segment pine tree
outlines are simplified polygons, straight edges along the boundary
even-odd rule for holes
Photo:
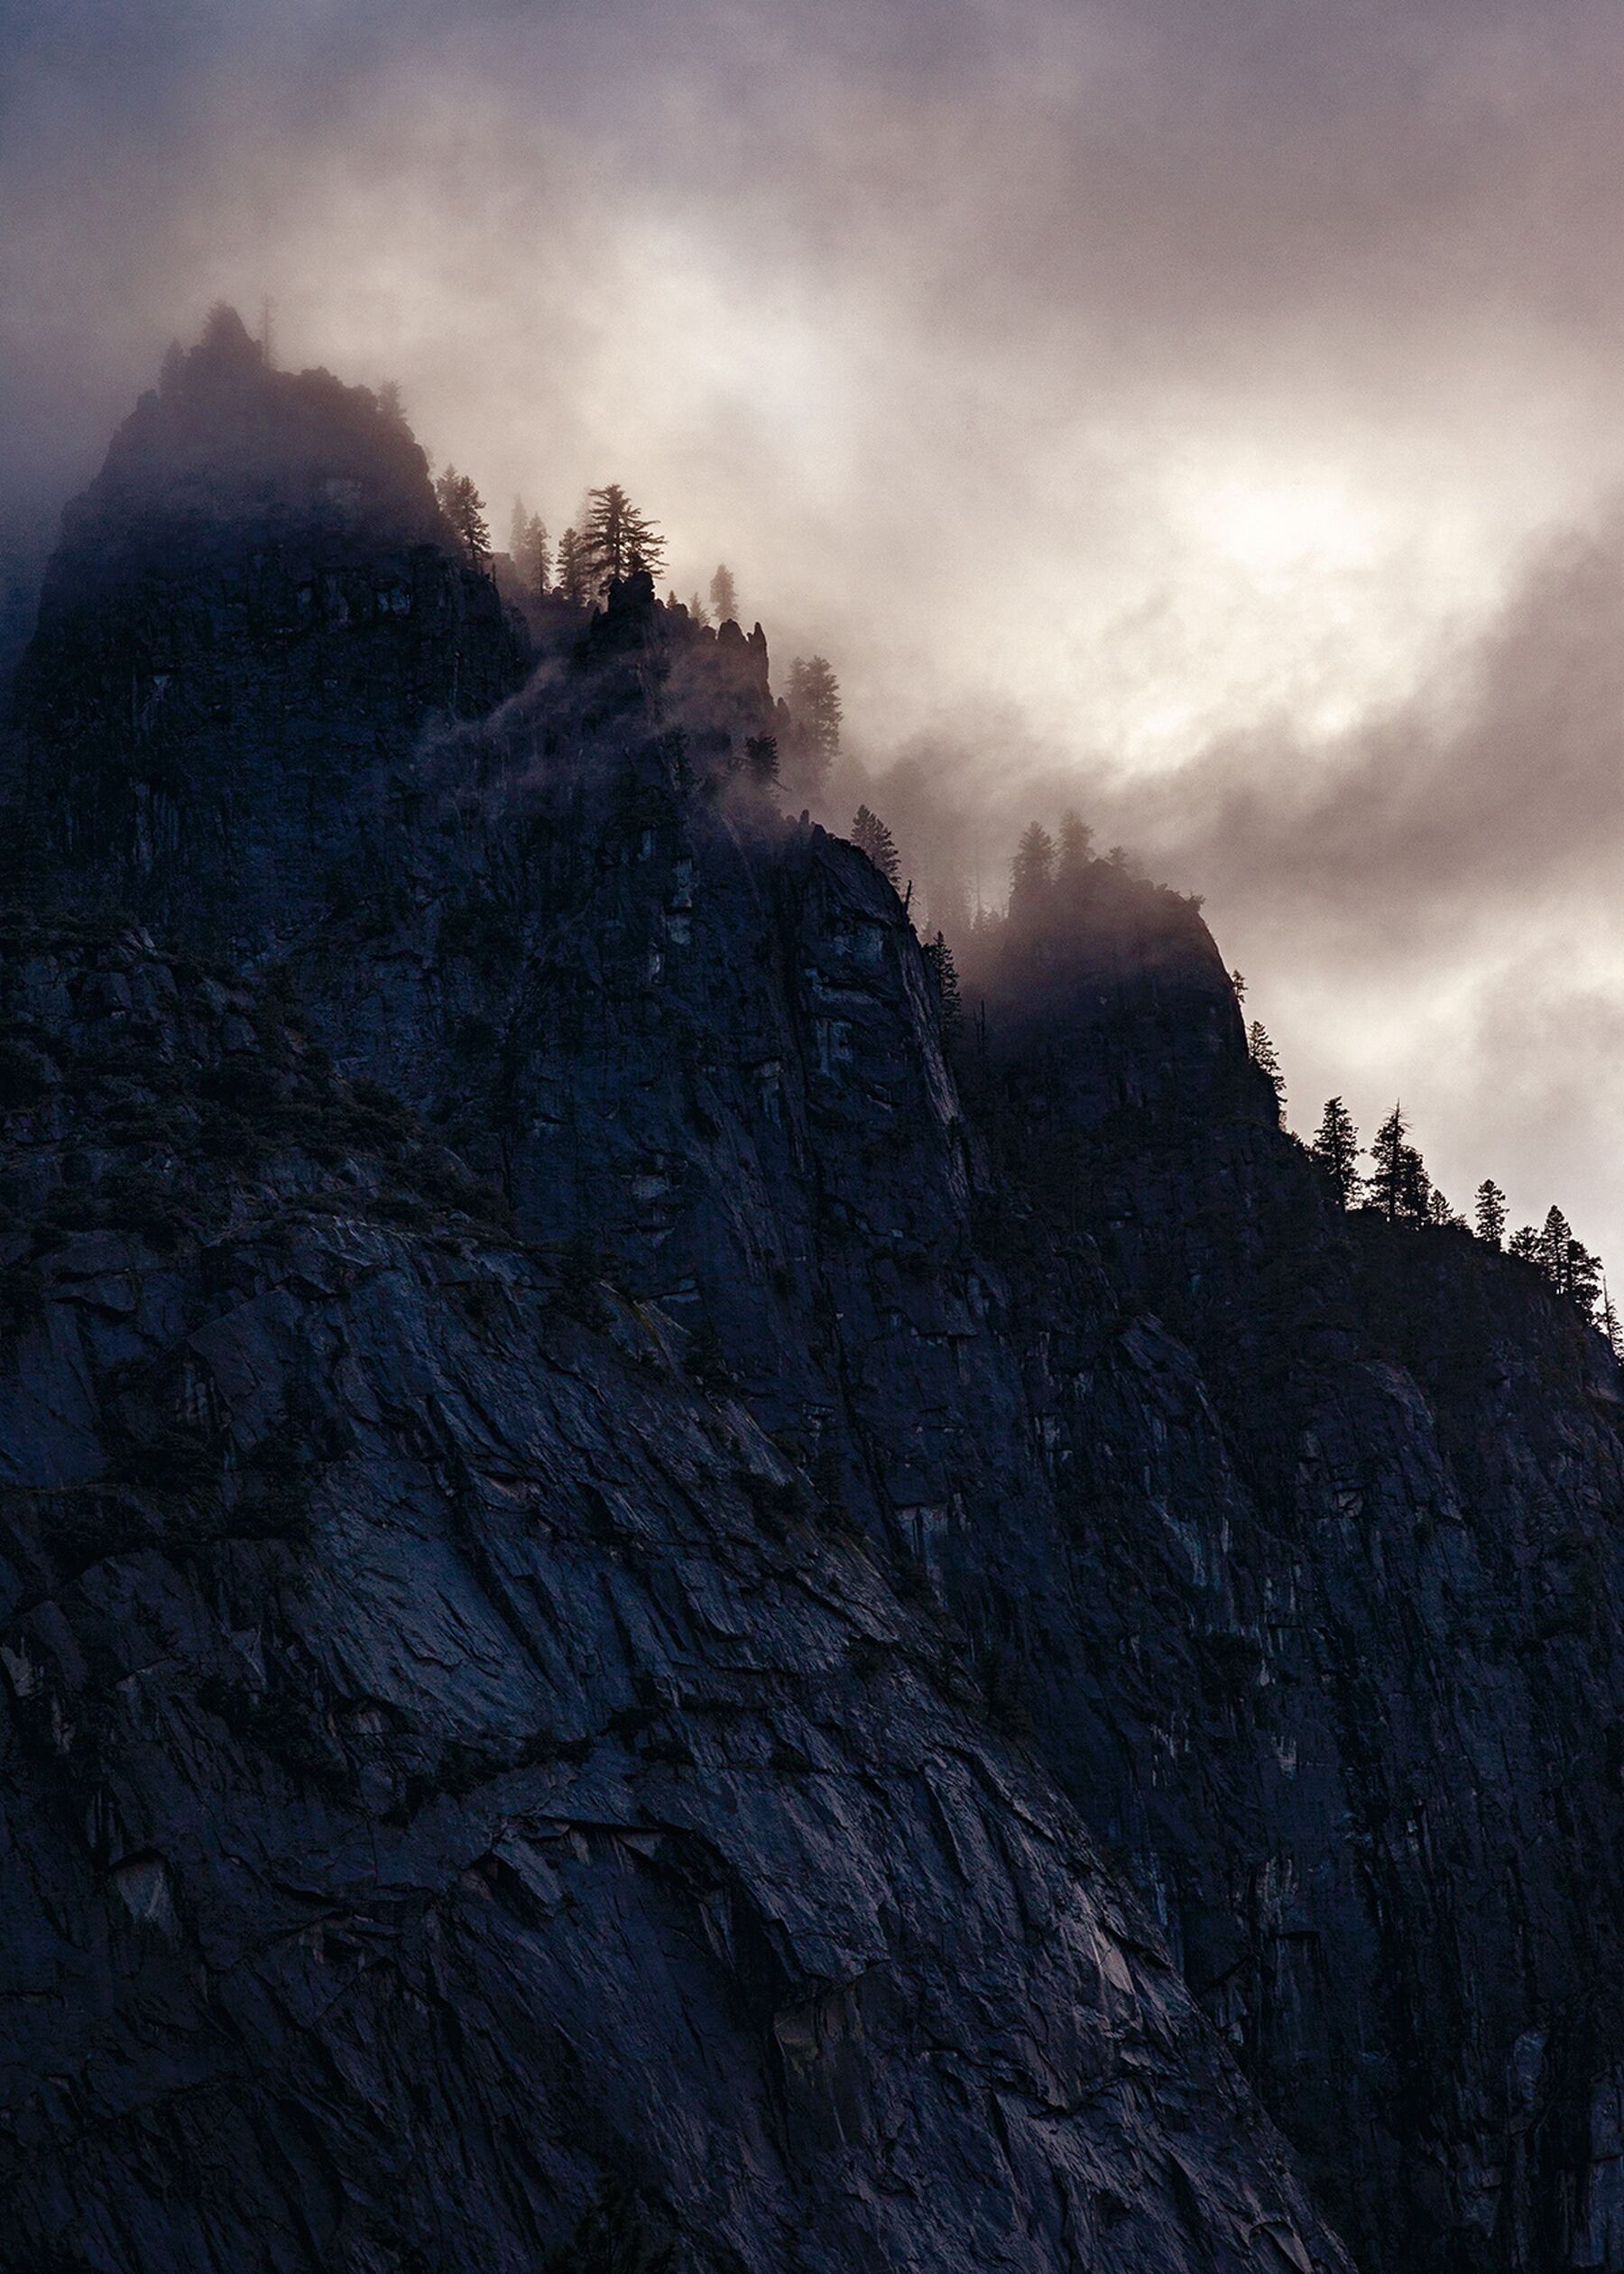
[[[1514,1233],[1509,1243],[1508,1252],[1513,1258],[1539,1266],[1542,1262],[1541,1238],[1539,1234],[1533,1225],[1523,1225]]]
[[[515,568],[527,590],[541,596],[547,593],[552,564],[552,553],[546,527],[540,516],[525,514],[521,500],[515,500],[511,549]]]
[[[751,780],[759,786],[765,788],[777,783],[779,777],[779,749],[776,735],[764,735],[747,738],[745,744],[746,770]]]
[[[690,619],[696,625],[704,628],[709,624],[709,617],[706,606],[697,590],[690,597],[687,606]]]
[[[1536,1261],[1556,1291],[1573,1303],[1587,1318],[1593,1315],[1601,1297],[1601,1268],[1599,1260],[1577,1239],[1561,1209],[1553,1205],[1536,1238]]]
[[[449,464],[435,485],[437,500],[470,566],[481,569],[491,556],[490,530],[484,517],[484,503],[471,477],[458,474]]]
[[[791,664],[788,698],[798,732],[813,759],[815,770],[820,779],[839,750],[842,708],[837,679],[826,658],[818,653],[807,658],[796,658]]]
[[[1398,1213],[1404,1220],[1413,1224],[1423,1224],[1434,1221],[1435,1188],[1418,1150],[1407,1144],[1401,1149],[1399,1169],[1399,1206]],[[1445,1216],[1449,1212],[1444,1202]]]
[[[1559,1207],[1553,1204],[1538,1235],[1538,1262],[1554,1286],[1561,1292],[1567,1292],[1569,1251],[1573,1239],[1571,1225]]]
[[[1260,1022],[1253,1021],[1249,1031],[1249,1051],[1252,1062],[1269,1081],[1274,1095],[1277,1109],[1283,1114],[1286,1102],[1286,1085],[1278,1055],[1270,1039]]]
[[[1568,1282],[1566,1292],[1586,1319],[1596,1320],[1603,1299],[1604,1286],[1600,1258],[1575,1238],[1570,1241],[1568,1261]]]
[[[850,834],[851,842],[865,854],[876,868],[894,885],[899,876],[900,864],[900,855],[889,828],[864,803],[857,810]]]
[[[922,951],[926,962],[935,979],[941,1006],[941,1024],[944,1040],[950,1041],[956,1038],[962,1025],[962,1004],[960,985],[953,956],[943,933],[938,929],[933,939],[925,942]]]
[[[1247,994],[1247,983],[1242,974],[1237,968],[1232,970],[1229,975],[1238,1003],[1243,1003]]]
[[[1624,1346],[1618,1313],[1611,1302],[1607,1282],[1603,1275],[1601,1283],[1601,1293],[1596,1322],[1616,1358],[1624,1358]]]
[[[580,536],[574,528],[567,528],[559,539],[557,567],[557,590],[567,600],[577,605],[585,605],[591,596],[590,562]]]
[[[1379,1130],[1370,1150],[1372,1168],[1365,1182],[1371,1203],[1392,1220],[1405,1213],[1407,1157],[1411,1151],[1407,1142],[1407,1129],[1398,1103]]]
[[[1075,882],[1083,875],[1091,863],[1093,844],[1093,829],[1081,819],[1075,809],[1068,809],[1062,817],[1058,838],[1057,877],[1064,882]]]
[[[1057,848],[1052,836],[1041,823],[1034,820],[1021,835],[1011,864],[1010,911],[1012,916],[1020,912],[1030,912],[1040,901],[1053,883]]]
[[[1326,1100],[1319,1127],[1310,1147],[1311,1154],[1321,1168],[1343,1209],[1353,1206],[1361,1181],[1357,1163],[1361,1150],[1357,1130],[1340,1095]]]
[[[709,587],[711,606],[717,623],[738,620],[738,604],[735,582],[732,573],[724,565],[718,565],[712,578]]]
[[[604,592],[611,583],[641,571],[656,577],[664,567],[664,541],[654,523],[634,507],[621,485],[612,484],[588,491],[587,510],[580,536],[587,575],[594,588]]]
[[[1496,1249],[1502,1247],[1506,1228],[1506,1196],[1491,1179],[1486,1179],[1479,1187],[1476,1194],[1475,1227],[1477,1237]]]

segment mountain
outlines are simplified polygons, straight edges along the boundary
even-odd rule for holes
[[[1624,2268],[1619,2079],[1620,1382],[1607,1347],[1528,1268],[1447,1228],[1413,1230],[1333,1206],[1250,1059],[1230,981],[1193,905],[1098,862],[1019,917],[967,973],[978,1016],[956,1045],[902,904],[859,851],[790,814],[739,759],[776,721],[765,641],[660,606],[644,578],[522,624],[456,550],[399,412],[324,374],[280,374],[225,314],[123,429],[51,564],[5,759],[0,1557],[6,1914],[0,2265],[124,2274],[309,2269],[1116,2269]]]

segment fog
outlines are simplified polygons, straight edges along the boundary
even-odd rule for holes
[[[1624,495],[1624,148],[1615,128],[1624,18],[1606,5],[1165,0],[858,5],[858,0],[599,0],[578,5],[60,0],[49,13],[0,6],[0,503],[8,559],[28,558],[163,352],[220,295],[272,313],[278,360],[398,383],[426,447],[475,475],[502,528],[515,490],[559,527],[587,483],[618,478],[667,529],[680,593],[726,559],[780,661],[817,647],[842,675],[852,767],[922,871],[952,846],[994,901],[1018,826],[1071,804],[1205,907],[1282,1054],[1298,1126],[1340,1089],[1366,1127],[1400,1093],[1432,1169],[1458,1205],[1491,1172],[1522,1220],[1556,1200],[1624,1275],[1624,1186],[1615,1173],[1624,935],[1612,880],[1622,850]]]

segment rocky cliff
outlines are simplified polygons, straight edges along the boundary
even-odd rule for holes
[[[234,313],[219,310],[200,345],[166,365],[162,389],[145,395],[115,437],[101,474],[65,513],[62,541],[47,571],[36,633],[17,675],[16,721],[30,744],[24,834],[14,829],[5,857],[14,888],[29,897],[133,910],[165,930],[252,959],[300,930],[357,862],[393,858],[417,740],[432,721],[487,711],[522,680],[527,644],[487,580],[455,559],[420,447],[389,405],[325,374],[272,371]]]
[[[987,971],[989,1053],[967,1076],[1007,1195],[999,1241],[1020,1285],[1027,1376],[1056,1491],[1050,1636],[1027,1678],[1049,1756],[1101,1833],[1131,1853],[1187,1978],[1292,2137],[1362,2265],[1586,2269],[1619,2264],[1619,1979],[1624,1471],[1619,1369],[1600,1338],[1526,1266],[1451,1228],[1411,1229],[1334,1206],[1250,1064],[1223,967],[1188,904],[1097,869],[1081,888],[1083,922],[1059,916],[1058,991],[1034,1014],[1019,940]],[[1091,934],[1088,899],[1125,904]]]
[[[1195,911],[1100,864],[973,975],[984,1017],[957,1053],[897,896],[854,849],[789,816],[740,759],[774,718],[764,642],[702,630],[634,578],[593,619],[549,610],[531,671],[491,586],[451,561],[416,447],[387,408],[319,374],[272,374],[226,326],[135,416],[63,543],[22,683],[9,783],[16,909],[5,957],[5,1670],[13,1994],[3,2027],[9,2263],[123,2270],[646,2264],[714,2269],[1342,2268],[1401,2269],[1624,2268],[1618,2102],[1619,1392],[1611,1357],[1523,1268],[1451,1232],[1409,1234],[1332,1206],[1249,1062],[1229,982]]]

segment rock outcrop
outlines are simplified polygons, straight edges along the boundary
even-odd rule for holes
[[[1,1634],[14,1981],[3,2041],[10,2264],[147,2270],[500,2266],[653,2261],[706,2269],[1343,2268],[1338,2226],[1367,2274],[1624,2267],[1619,2097],[1620,1394],[1611,1355],[1530,1271],[1449,1230],[1410,1233],[1333,1206],[1250,1062],[1230,982],[1194,907],[1103,864],[1011,927],[973,975],[974,1036],[955,1052],[904,909],[856,849],[780,813],[744,749],[776,726],[764,642],[702,629],[634,578],[592,617],[547,603],[533,676],[491,586],[452,562],[416,447],[387,409],[318,374],[274,374],[221,326],[125,432],[59,557],[25,674],[10,793],[21,908],[5,947]],[[127,707],[161,647],[173,673],[154,708]],[[254,598],[268,574],[295,596],[288,622]]]
[[[528,644],[489,581],[456,559],[420,447],[390,405],[326,374],[272,371],[234,313],[225,310],[119,430],[100,475],[65,515],[62,541],[47,572],[34,640],[18,672],[14,714],[26,747],[28,793],[4,853],[10,883],[33,901],[64,892],[70,907],[134,910],[171,935],[249,957],[297,936],[355,866],[394,858],[419,739],[435,721],[482,714],[521,684]]]

